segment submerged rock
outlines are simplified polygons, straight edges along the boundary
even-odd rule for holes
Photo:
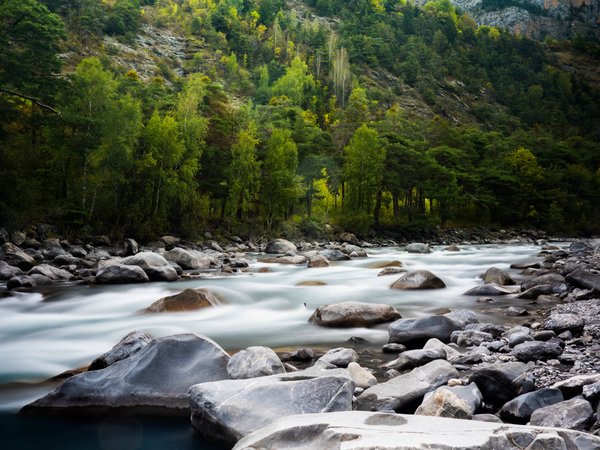
[[[426,270],[420,270],[406,273],[396,280],[391,286],[392,289],[406,290],[421,289],[438,289],[446,287],[445,283],[438,277],[432,273]]]
[[[390,322],[401,318],[400,314],[395,308],[390,305],[384,304],[375,304],[359,302],[344,302],[340,303],[328,305],[317,308],[309,319],[310,323],[327,327],[366,327],[381,323]]]
[[[422,243],[411,243],[406,246],[406,251],[409,253],[414,253],[427,254],[432,252],[432,250],[430,246],[426,244]]]

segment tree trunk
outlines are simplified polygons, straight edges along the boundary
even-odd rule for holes
[[[374,224],[378,226],[380,222],[380,217],[382,201],[382,192],[380,189],[377,193],[376,198],[376,202],[374,212]]]

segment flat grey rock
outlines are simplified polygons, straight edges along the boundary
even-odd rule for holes
[[[206,269],[210,268],[210,258],[202,252],[195,250],[189,250],[177,247],[165,253],[164,258],[169,261],[175,262],[183,269],[193,269],[197,270],[200,269]]]
[[[381,323],[390,322],[401,318],[401,314],[391,305],[383,304],[375,304],[362,302],[350,301],[322,306],[316,309],[309,319],[309,322],[317,325],[329,327],[367,327]]]
[[[430,316],[425,318],[413,319],[399,319],[389,325],[388,330],[390,343],[413,343],[424,342],[432,338],[436,338],[443,342],[449,342],[452,332],[463,329],[463,323],[444,316]]]
[[[382,367],[395,369],[400,371],[422,366],[432,361],[440,359],[447,359],[446,351],[442,348],[430,348],[428,349],[423,349],[409,350],[401,353],[397,359],[383,365]]]
[[[530,421],[531,425],[566,428],[576,430],[586,430],[595,420],[594,412],[589,402],[582,397],[576,397],[571,399],[553,404],[552,405],[537,409],[532,413]]]
[[[150,280],[143,269],[137,266],[118,264],[104,266],[97,272],[95,280],[97,284],[117,284],[140,283],[147,282]]]

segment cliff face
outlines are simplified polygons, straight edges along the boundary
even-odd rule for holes
[[[520,34],[536,39],[543,39],[547,36],[558,39],[573,38],[579,34],[600,39],[600,0],[450,0],[453,4],[474,17],[478,24],[505,28],[516,34]],[[419,0],[420,4],[427,0]]]

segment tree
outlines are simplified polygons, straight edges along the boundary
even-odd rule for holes
[[[295,57],[283,76],[273,84],[272,91],[275,96],[286,96],[296,105],[302,105],[310,96],[311,91],[315,88],[314,78],[310,73],[307,64],[298,57]]]
[[[274,128],[266,145],[266,150],[261,191],[262,202],[267,228],[272,229],[275,219],[284,218],[288,215],[291,205],[302,195],[302,179],[296,173],[298,161],[297,147],[291,136],[291,132],[286,129]]]
[[[331,76],[334,89],[334,93],[340,105],[344,108],[346,97],[351,85],[351,72],[348,54],[346,49],[342,47],[336,51],[333,56]]]

